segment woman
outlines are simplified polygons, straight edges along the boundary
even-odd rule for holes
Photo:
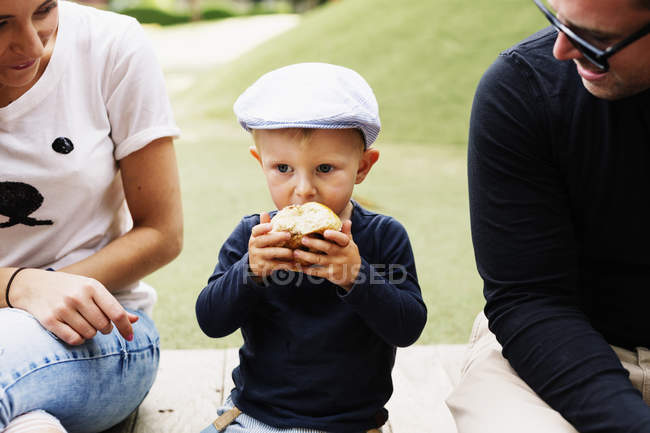
[[[153,382],[158,362],[158,334],[150,318],[156,292],[138,280],[178,256],[182,242],[182,219],[178,178],[172,140],[178,133],[165,92],[162,74],[140,26],[131,18],[59,0],[0,0],[0,431],[79,432],[91,433],[104,430],[124,419],[141,402]]]

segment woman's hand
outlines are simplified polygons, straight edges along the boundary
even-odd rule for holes
[[[17,275],[11,286],[10,297],[13,307],[25,310],[34,316],[45,328],[70,345],[77,345],[95,336],[98,331],[104,334],[110,333],[114,323],[122,336],[129,341],[133,339],[133,329],[131,324],[138,320],[138,316],[128,313],[104,286],[94,279],[62,272],[54,272],[37,269],[25,269]]]
[[[289,232],[271,232],[272,227],[270,223],[270,215],[265,212],[260,214],[260,224],[253,227],[251,235],[249,239],[249,267],[254,276],[258,280],[270,275],[273,271],[282,269],[287,270],[293,270],[295,266],[293,262],[293,254],[291,249],[276,246],[290,238]]]

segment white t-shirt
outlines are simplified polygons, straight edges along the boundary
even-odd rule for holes
[[[155,139],[179,134],[165,89],[163,76],[155,55],[139,23],[132,18],[68,2],[59,2],[59,28],[51,60],[38,82],[18,99],[0,110],[0,266],[19,266],[57,269],[86,258],[132,228],[132,221],[127,208],[117,161],[142,148]],[[150,312],[156,298],[155,291],[144,283],[136,283],[115,294],[124,306]]]

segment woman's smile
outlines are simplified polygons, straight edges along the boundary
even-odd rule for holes
[[[11,69],[18,70],[22,70],[27,69],[35,65],[36,61],[37,60],[33,59],[26,62],[21,63],[13,66],[10,66]]]

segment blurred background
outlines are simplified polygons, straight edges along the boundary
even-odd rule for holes
[[[355,198],[370,209],[393,216],[404,224],[412,241],[420,284],[428,310],[428,322],[418,344],[466,343],[474,317],[483,308],[482,283],[476,271],[470,236],[466,176],[467,131],[473,94],[480,77],[499,52],[546,25],[532,1],[514,0],[305,0],[283,1],[205,0],[93,0],[94,5],[137,17],[145,26],[161,61],[176,119],[183,132],[176,145],[181,176],[185,221],[185,246],[180,258],[146,279],[158,289],[159,300],[154,313],[164,348],[232,347],[241,344],[239,332],[223,339],[210,339],[201,334],[194,317],[194,301],[216,265],[218,250],[243,215],[274,209],[257,162],[247,153],[252,138],[238,126],[231,106],[242,91],[265,72],[291,63],[315,61],[339,64],[356,70],[372,85],[378,99],[383,128],[376,146],[382,155],[365,182],[355,189]]]
[[[279,13],[303,13],[328,2],[328,0],[80,0],[76,2],[110,10],[136,17],[142,23],[154,23],[162,25],[169,25],[206,20],[211,20],[237,16]]]

